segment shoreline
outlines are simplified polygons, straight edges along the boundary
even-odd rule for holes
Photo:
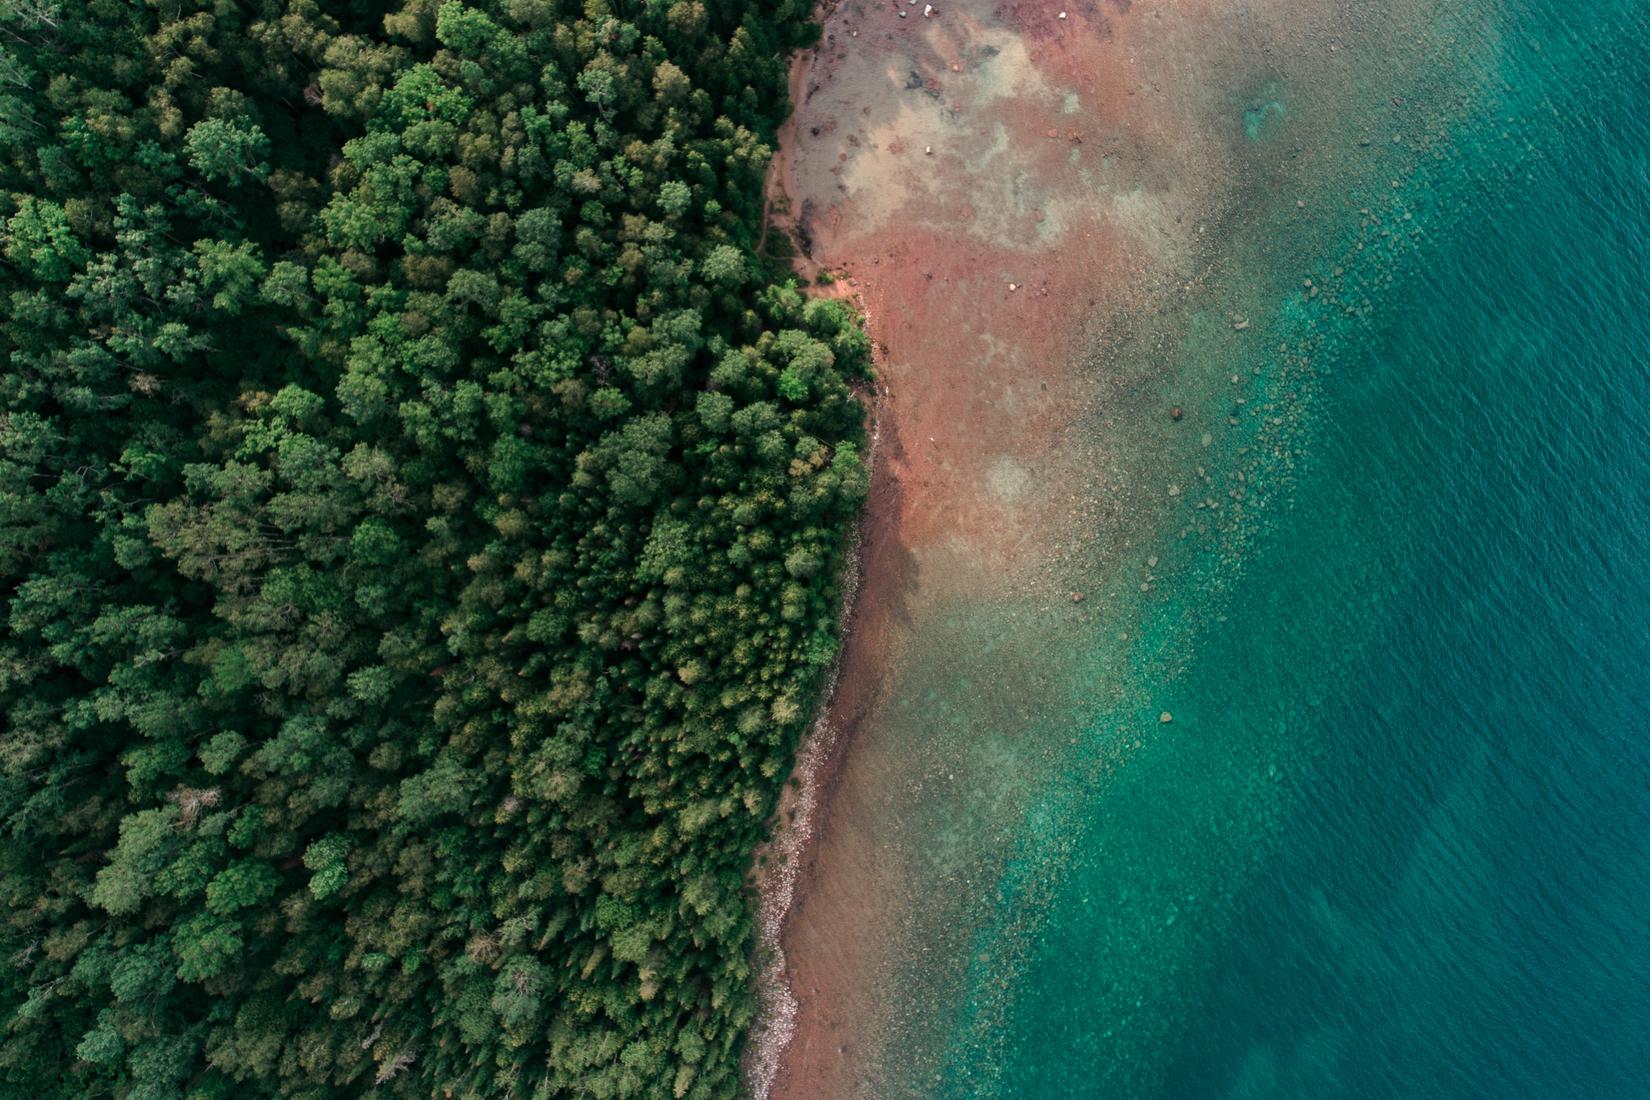
[[[1177,557],[1152,540],[1155,532],[1203,545],[1257,506],[1254,488],[1225,466],[1228,429],[1260,411],[1263,390],[1236,366],[1261,352],[1246,318],[1265,316],[1264,282],[1225,280],[1266,253],[1235,252],[1235,231],[1325,217],[1349,149],[1367,149],[1366,133],[1400,122],[1381,100],[1343,118],[1292,117],[1291,125],[1320,152],[1307,160],[1242,130],[1236,104],[1281,95],[1242,48],[1255,41],[1304,44],[1339,29],[1332,20],[1239,25],[1239,16],[1153,4],[1104,13],[957,2],[927,21],[895,11],[820,6],[821,42],[791,59],[792,113],[780,128],[765,190],[766,225],[791,237],[798,276],[829,270],[837,282],[804,293],[851,299],[862,312],[877,368],[866,505],[848,545],[839,648],[757,860],[757,1010],[745,1047],[745,1093],[757,1100],[826,1100],[870,1093],[925,1072],[922,1028],[985,963],[953,932],[983,912],[1001,844],[981,823],[990,812],[1017,826],[1015,775],[1042,775],[1067,742],[1014,739],[1035,701],[1069,698],[1044,663],[1011,658],[1064,651],[1060,630],[1127,642],[1125,613],[1174,583]],[[1287,70],[1303,86],[1335,94],[1376,61],[1336,38],[1333,53]],[[1205,23],[1234,32],[1209,48],[1219,95],[1182,81]],[[943,869],[926,843],[935,830],[913,813],[952,813]],[[1011,647],[969,628],[1021,615]],[[967,889],[941,895],[934,882],[964,866]],[[975,1037],[991,1035],[998,1000],[973,1023]],[[1194,923],[1159,936],[1167,953]],[[1009,968],[1006,948],[992,952],[992,974]]]
[[[859,610],[864,570],[864,549],[872,528],[887,519],[873,514],[870,499],[851,536],[843,569],[843,601],[839,625],[839,648],[820,693],[817,716],[798,745],[793,769],[781,793],[772,835],[755,853],[755,874],[758,896],[756,949],[758,1013],[748,1035],[744,1074],[748,1094],[756,1100],[767,1100],[781,1072],[785,1056],[795,1034],[801,1005],[793,988],[782,940],[818,832],[817,816],[835,774],[845,730],[834,720],[842,674]],[[878,452],[880,388],[876,388],[866,406],[871,420],[866,459],[874,472]]]
[[[902,663],[917,620],[948,600],[996,598],[1094,616],[1066,581],[1072,521],[1106,511],[1070,475],[1095,463],[1059,458],[1070,420],[1093,399],[1075,349],[1098,286],[1131,287],[1159,257],[1130,234],[1136,226],[1096,212],[1077,161],[1098,170],[1106,152],[1068,120],[1068,85],[1106,108],[1087,119],[1125,128],[1137,106],[1117,65],[1094,77],[1069,76],[1118,51],[1109,23],[948,7],[937,20],[899,20],[896,11],[847,9],[827,0],[817,8],[821,41],[793,56],[788,84],[794,110],[779,128],[764,187],[765,233],[785,232],[805,295],[850,299],[865,323],[877,375],[870,402],[869,495],[849,546],[838,651],[776,807],[772,833],[751,858],[758,930],[752,960],[759,1003],[742,1058],[745,1094],[757,1100],[812,1100],[851,1093],[857,1065],[879,1058],[876,984],[893,930],[911,904],[883,816],[888,806],[953,769],[921,720],[886,713],[885,695],[914,674]],[[1021,176],[1047,182],[1023,196],[1011,181]],[[992,132],[1012,133],[1006,152],[996,149]],[[987,156],[1006,159],[987,173],[974,169]],[[915,749],[890,752],[890,737]]]
[[[878,489],[891,477],[881,443],[888,401],[882,369],[885,365],[881,344],[871,337],[871,361],[875,374],[862,400],[868,417],[867,448],[863,457],[870,486],[861,513],[850,534],[843,566],[838,648],[816,703],[816,716],[802,738],[776,808],[772,834],[752,855],[758,899],[756,948],[758,1013],[748,1033],[743,1072],[746,1094],[756,1100],[768,1100],[784,1070],[786,1055],[797,1033],[800,1008],[783,942],[804,875],[810,866],[819,831],[818,814],[838,773],[842,746],[850,732],[838,718],[845,669],[864,637],[856,628],[861,617],[868,547],[891,533],[898,520],[898,507],[879,501]],[[843,275],[826,285],[816,280],[827,269],[813,257],[801,232],[802,212],[793,208],[795,134],[805,97],[804,88],[825,40],[799,52],[792,58],[788,85],[793,110],[779,129],[764,189],[763,245],[771,231],[786,234],[795,248],[790,262],[807,296],[850,299],[869,337],[872,316],[853,279]],[[823,27],[840,0],[825,0],[816,7],[814,19]],[[875,685],[867,685],[865,695],[874,695]]]

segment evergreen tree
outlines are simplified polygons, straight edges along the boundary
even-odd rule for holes
[[[731,1097],[753,1000],[746,872],[832,650],[844,534],[866,490],[853,379],[868,359],[864,332],[839,304],[805,300],[757,257],[763,171],[784,101],[784,54],[808,36],[801,0],[769,6],[516,0],[128,5],[106,0],[33,0],[0,8],[0,527],[0,952],[0,1084],[45,1100],[88,1097]]]

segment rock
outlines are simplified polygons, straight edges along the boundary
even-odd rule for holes
[[[1058,13],[1057,19],[1064,21],[1068,16],[1066,11],[1062,11]]]
[[[1081,592],[1073,592],[1071,595],[1071,599],[1074,604],[1080,604],[1086,596]]]
[[[1159,716],[1159,722],[1162,724],[1168,724],[1173,721],[1173,717],[1170,711],[1162,711]]]
[[[1181,420],[1183,416],[1183,410],[1181,406],[1176,405],[1171,408],[1170,412],[1171,420],[1177,422]]]

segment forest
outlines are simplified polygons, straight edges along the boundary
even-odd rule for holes
[[[868,373],[868,338],[840,303],[806,298],[762,251],[764,173],[786,104],[786,55],[817,37],[806,0],[147,0],[9,0],[0,9],[0,782],[0,1095],[47,1099],[733,1097],[754,1003],[750,866],[835,651],[846,539],[866,490],[857,379]]]

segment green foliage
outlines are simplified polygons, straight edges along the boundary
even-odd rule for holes
[[[756,258],[768,148],[784,102],[784,52],[808,39],[806,6],[406,0],[386,6],[264,0],[215,7],[48,0],[0,7],[0,331],[7,360],[0,385],[0,943],[0,1093],[64,1100],[88,1097],[731,1097],[753,1000],[746,874],[834,639],[843,534],[865,492],[859,406],[848,383],[867,363],[865,333],[838,303],[807,301]]]
[[[184,144],[188,162],[207,180],[238,186],[246,176],[260,181],[268,175],[269,167],[266,159],[270,143],[257,124],[242,119],[232,120],[209,118],[196,123],[187,131]]]

